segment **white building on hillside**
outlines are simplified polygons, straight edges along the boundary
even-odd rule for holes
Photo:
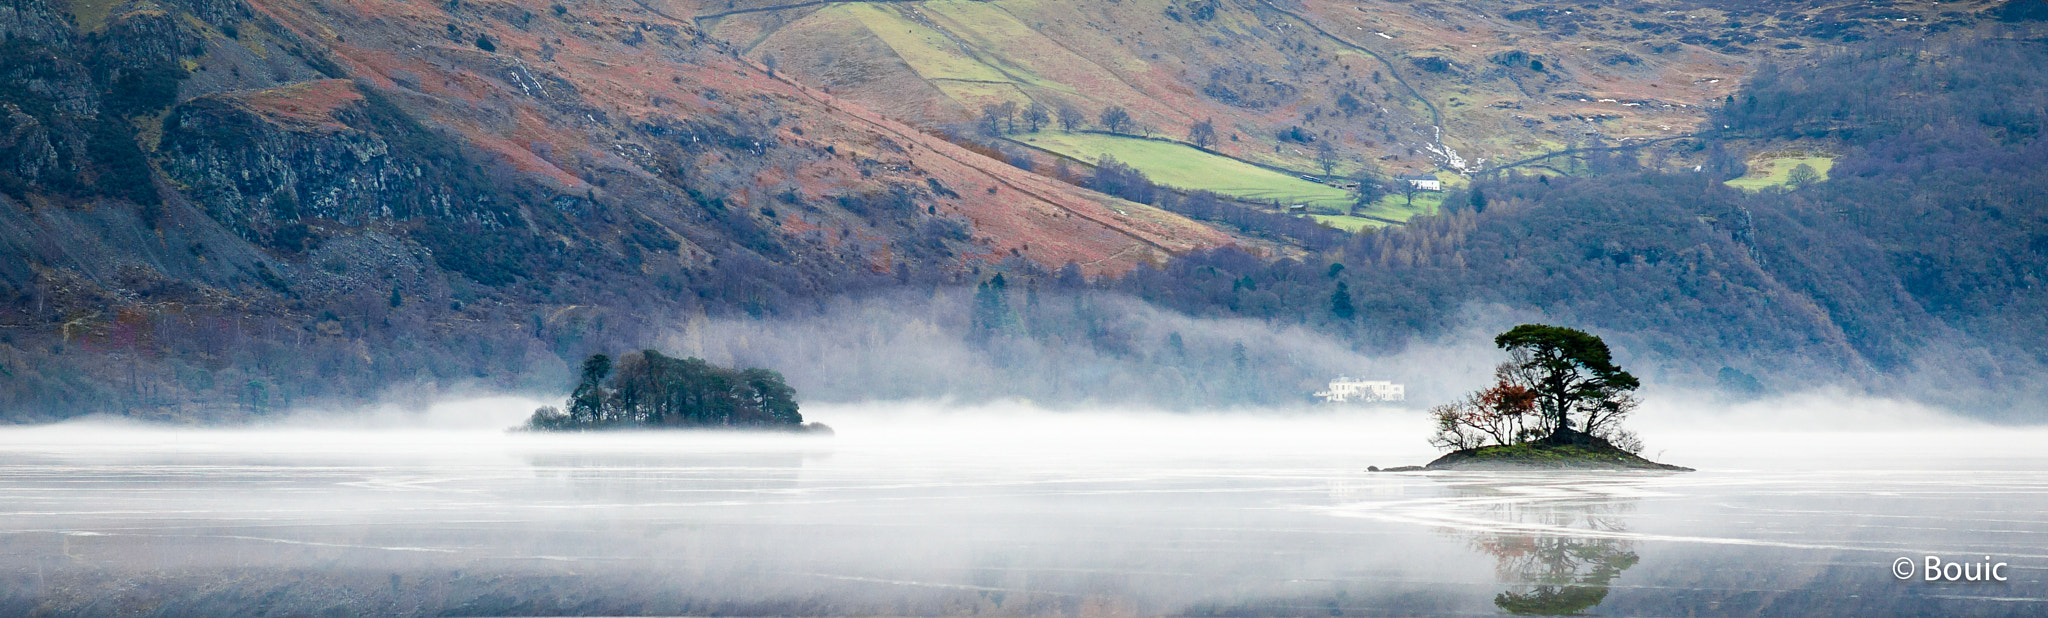
[[[1387,381],[1360,380],[1347,377],[1338,377],[1330,382],[1327,390],[1314,393],[1314,396],[1328,403],[1392,402],[1405,400],[1405,386]]]
[[[1424,191],[1442,191],[1442,181],[1434,175],[1424,174],[1403,175],[1398,179],[1408,183],[1417,189]]]

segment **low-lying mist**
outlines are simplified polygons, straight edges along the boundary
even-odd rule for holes
[[[702,357],[715,363],[767,367],[781,371],[808,402],[925,399],[960,401],[1026,400],[1049,407],[1136,406],[1178,410],[1303,406],[1335,376],[1383,379],[1407,384],[1411,399],[1447,398],[1490,375],[1495,362],[1490,333],[1478,326],[1434,343],[1413,345],[1398,353],[1378,355],[1361,352],[1340,336],[1304,327],[1251,319],[1190,317],[1115,293],[1075,292],[1022,295],[1018,308],[992,308],[971,290],[940,289],[927,296],[888,296],[837,300],[815,316],[769,320],[696,320],[673,331],[655,346],[669,353]],[[1490,327],[1506,319],[1470,319]]]
[[[792,319],[692,319],[658,337],[650,346],[673,355],[697,356],[718,364],[768,367],[784,374],[806,404],[928,400],[967,404],[1017,400],[1056,410],[1113,406],[1169,410],[1286,409],[1315,405],[1311,395],[1339,376],[1393,381],[1407,386],[1407,404],[1418,409],[1445,402],[1490,382],[1494,366],[1504,358],[1492,337],[1518,323],[1538,322],[1582,326],[1608,339],[1620,364],[1644,380],[1647,394],[1661,392],[1706,407],[1753,407],[1760,398],[1803,392],[1900,400],[1965,416],[2021,423],[2046,421],[2028,394],[2042,390],[2042,382],[2023,375],[1986,374],[1966,358],[1982,354],[1966,346],[1930,347],[1909,367],[1890,373],[1834,369],[1798,358],[1752,358],[1744,365],[1769,368],[1763,382],[1730,383],[1708,359],[1665,357],[1636,333],[1608,331],[1531,310],[1492,305],[1467,305],[1449,332],[1398,339],[1405,343],[1373,347],[1329,324],[1303,325],[1242,318],[1193,317],[1117,293],[1079,290],[1009,292],[1006,296],[963,288],[940,288],[931,292],[833,299],[820,311]]]
[[[736,451],[867,452],[954,460],[1098,462],[1167,459],[1215,462],[1276,457],[1325,458],[1333,465],[1360,467],[1420,464],[1440,454],[1427,443],[1429,400],[1362,406],[1177,410],[1145,405],[1047,406],[1017,399],[975,402],[931,398],[807,403],[804,418],[832,426],[836,436],[815,436],[737,431],[534,433],[515,430],[542,400],[520,396],[456,398],[422,407],[388,404],[349,409],[304,409],[257,424],[231,428],[178,427],[110,417],[85,418],[47,426],[0,431],[0,450],[70,455],[165,453],[268,453],[281,456],[495,457],[543,452],[701,454]],[[1709,393],[1670,388],[1651,388],[1627,424],[1646,440],[1645,456],[1689,465],[1746,468],[1789,465],[1881,469],[1912,468],[1919,457],[1990,459],[2038,457],[2037,442],[2048,438],[2048,427],[1996,424],[1908,400],[1872,397],[1833,387],[1731,403]]]
[[[1421,464],[1436,456],[1421,406],[1194,411],[1111,405],[1054,409],[1017,401],[809,403],[803,413],[838,430],[835,436],[709,431],[509,432],[538,401],[508,397],[450,401],[416,410],[393,406],[297,413],[256,427],[178,427],[105,419],[0,429],[0,493],[17,498],[0,509],[0,613],[94,614],[105,605],[180,608],[165,615],[321,614],[416,615],[1085,615],[1293,615],[1339,607],[1348,615],[1482,613],[1525,572],[1555,577],[1586,556],[1615,558],[1600,586],[1629,570],[1612,590],[1613,614],[1680,614],[1653,605],[1681,587],[1708,591],[1726,609],[1790,587],[1736,567],[1766,563],[1828,576],[1813,594],[1837,599],[1846,586],[1873,600],[1895,588],[1883,567],[1905,549],[1995,554],[2019,567],[2039,564],[2033,521],[2039,505],[2041,428],[1992,427],[1915,404],[1822,391],[1726,406],[1667,391],[1647,394],[1636,425],[1658,459],[1700,468],[1689,474],[1371,473],[1366,467]],[[1547,543],[1564,562],[1528,562],[1531,548]],[[1878,606],[1864,613],[1956,614]]]

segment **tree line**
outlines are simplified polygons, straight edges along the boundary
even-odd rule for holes
[[[608,355],[594,353],[583,362],[578,384],[569,397],[566,409],[549,406],[537,410],[526,424],[529,429],[547,431],[666,427],[795,428],[803,423],[795,393],[778,372],[762,368],[732,369],[719,367],[697,358],[671,358],[651,349],[622,356],[616,365]]]

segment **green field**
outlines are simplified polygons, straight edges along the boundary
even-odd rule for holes
[[[1179,189],[1209,191],[1228,196],[1253,200],[1277,200],[1281,205],[1301,204],[1307,206],[1312,216],[1343,229],[1385,225],[1384,221],[1344,216],[1354,202],[1352,192],[1182,145],[1146,139],[1089,133],[1048,132],[1013,136],[1014,140],[1092,164],[1106,154],[1145,173],[1154,182]],[[1433,212],[1441,194],[1419,193],[1412,208],[1402,196],[1387,196],[1358,214],[1395,221],[1405,221],[1415,215]]]
[[[1341,215],[1309,215],[1312,219],[1327,226],[1355,233],[1370,228],[1374,228],[1387,225],[1383,222],[1356,217]]]
[[[1749,162],[1749,173],[1740,178],[1730,180],[1725,183],[1729,186],[1751,191],[1757,191],[1769,188],[1784,186],[1789,183],[1789,175],[1799,164],[1810,165],[1818,173],[1818,179],[1823,181],[1828,178],[1834,159],[1828,156],[1804,156],[1802,157],[1773,157],[1756,159]]]
[[[1326,185],[1179,144],[1129,137],[1088,133],[1043,132],[1013,136],[1015,140],[1091,164],[1107,154],[1143,172],[1155,182],[1181,189],[1204,190],[1242,198],[1279,201],[1284,204],[1305,204],[1312,207],[1347,208],[1353,199],[1349,191]]]

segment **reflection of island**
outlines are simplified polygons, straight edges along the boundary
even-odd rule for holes
[[[1565,615],[1579,613],[1604,601],[1610,583],[1639,560],[1631,542],[1615,537],[1627,530],[1620,517],[1635,507],[1632,500],[1588,492],[1561,483],[1545,489],[1564,490],[1559,496],[1485,503],[1484,507],[1501,526],[1471,532],[1473,547],[1496,558],[1498,576],[1509,588],[1495,596],[1494,604],[1508,613],[1530,615]],[[1454,492],[1472,497],[1528,497],[1525,493],[1508,494],[1504,485],[1458,486]]]

